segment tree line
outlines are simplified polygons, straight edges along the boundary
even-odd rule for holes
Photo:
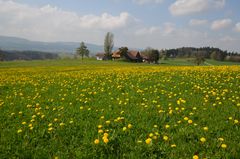
[[[161,50],[160,52],[160,56],[163,58],[191,58],[200,57],[200,56],[207,59],[211,59],[219,61],[227,61],[240,62],[240,54],[239,54],[236,52],[232,52],[224,51],[218,48],[210,47],[202,47],[198,48],[190,47],[181,47],[183,48],[171,49]]]

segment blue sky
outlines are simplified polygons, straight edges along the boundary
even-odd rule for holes
[[[240,52],[240,9],[239,11],[240,1],[234,0],[50,0],[0,0],[0,35],[23,37],[31,40],[44,41],[82,41],[102,45],[105,34],[109,31],[114,33],[114,38],[115,46],[127,46],[133,48],[140,48],[151,47],[159,49],[174,48],[185,46],[190,46],[197,47],[208,46],[219,47],[224,50],[235,51]]]

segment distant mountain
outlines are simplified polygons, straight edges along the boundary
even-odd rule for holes
[[[79,47],[80,43],[76,42],[49,42],[31,41],[26,39],[14,37],[0,36],[0,48],[3,50],[13,50],[24,51],[28,50],[35,51],[49,52],[62,53],[75,53],[76,48]],[[86,43],[86,45],[92,54],[94,54],[98,52],[102,52],[103,50],[103,46],[92,44]]]

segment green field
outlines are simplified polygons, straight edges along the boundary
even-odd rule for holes
[[[26,61],[4,62],[0,63],[0,158],[79,158],[138,158],[212,158],[240,158],[240,92],[240,66],[189,66],[193,64],[183,59],[167,60],[160,65],[88,60],[83,61],[73,60]],[[206,61],[213,65],[221,65],[212,61]]]

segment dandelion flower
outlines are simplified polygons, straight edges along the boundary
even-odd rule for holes
[[[171,147],[174,148],[176,147],[176,144],[172,144]]]
[[[239,121],[235,119],[234,122],[234,124],[238,124],[239,122]]]
[[[148,145],[153,141],[151,140],[153,139],[149,138],[145,140],[146,144],[148,144]]]
[[[103,130],[101,129],[97,131],[99,132],[97,133],[103,133]]]
[[[227,148],[227,145],[225,144],[221,144],[221,146],[223,149]]]
[[[218,138],[219,141],[224,141],[224,139],[222,138]]]
[[[126,131],[127,129],[127,127],[123,127],[123,131]]]
[[[104,137],[108,137],[110,135],[108,133],[104,133]]]
[[[199,159],[198,155],[194,155],[193,158],[194,159]]]
[[[95,139],[94,142],[94,144],[99,144],[100,140],[99,142],[99,139]]]
[[[154,135],[155,134],[151,133],[150,132],[149,137],[153,137]]]
[[[203,127],[204,132],[205,131],[208,131],[208,127]]]
[[[168,125],[165,125],[166,130],[167,129],[170,128],[170,125],[166,124]]]
[[[202,137],[201,136],[200,140],[202,143],[206,142],[206,138]]]
[[[20,129],[16,132],[18,133],[22,133],[22,130]]]
[[[110,140],[106,137],[104,137],[103,140],[103,142],[107,144],[109,141]]]
[[[163,140],[167,141],[169,139],[168,136],[163,136]]]
[[[131,129],[132,128],[132,124],[128,124],[128,128]]]
[[[188,123],[191,124],[194,122],[192,120],[188,120]]]

